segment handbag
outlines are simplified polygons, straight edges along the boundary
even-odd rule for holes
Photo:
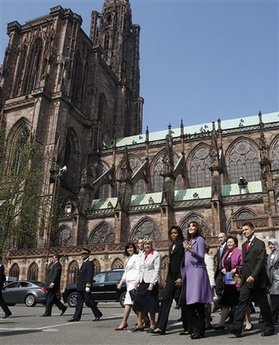
[[[236,283],[232,275],[232,272],[226,272],[224,276],[224,284],[227,285],[235,285]]]
[[[132,301],[134,301],[134,300],[136,296],[136,289],[133,289],[129,291],[130,296]]]

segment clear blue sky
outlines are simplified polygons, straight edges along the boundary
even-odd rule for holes
[[[130,0],[133,22],[141,26],[140,56],[141,74],[141,96],[145,99],[143,133],[148,124],[150,131],[166,129],[169,123],[175,128],[179,126],[182,118],[185,125],[200,124],[213,121],[218,118],[225,119],[234,118],[257,114],[260,110],[265,113],[279,110],[279,0]],[[43,0],[26,1],[20,0],[1,0],[1,12],[0,16],[1,32],[0,42],[1,46],[0,59],[2,64],[5,49],[7,45],[6,27],[7,23],[16,20],[21,24],[36,17],[48,14],[50,8],[59,4],[65,8],[70,8],[83,17],[83,30],[89,34],[90,14],[92,10],[102,11],[103,0],[81,0],[77,1]]]

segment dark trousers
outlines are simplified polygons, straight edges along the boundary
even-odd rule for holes
[[[242,330],[246,312],[251,300],[255,301],[258,303],[264,323],[264,329],[269,329],[274,327],[270,307],[268,302],[266,289],[256,288],[249,288],[245,282],[240,290],[239,302],[237,306],[234,318],[233,324],[234,328],[240,331]]]
[[[7,305],[2,296],[2,291],[0,288],[0,305],[2,309],[6,316],[6,314],[11,314],[11,312]]]
[[[193,303],[195,304],[190,304],[185,306],[185,311],[184,309],[185,316],[184,316],[187,320],[188,326],[194,335],[195,334],[199,335],[204,336],[205,332],[205,304],[203,303]]]
[[[276,295],[270,294],[270,298],[271,306],[272,315],[273,323],[277,323],[279,318],[279,295]]]
[[[83,304],[86,303],[87,306],[90,307],[95,317],[95,318],[103,316],[102,315],[102,314],[98,308],[97,305],[98,304],[94,301],[90,292],[88,293],[84,291],[78,291],[77,296],[77,303],[74,316],[72,317],[75,319],[80,320],[82,313],[83,308]]]
[[[215,291],[218,298],[218,304],[224,293],[224,276],[221,271],[219,271],[215,278]]]
[[[159,312],[157,324],[157,326],[160,330],[165,331],[166,329],[167,324],[169,316],[170,309],[174,298],[177,292],[177,290],[180,290],[180,287],[176,287],[174,279],[168,277],[167,280],[163,298]]]
[[[57,292],[59,292],[55,289],[52,288],[48,290],[46,298],[46,307],[45,314],[47,315],[51,315],[52,309],[53,304],[55,304],[59,310],[63,310],[65,307],[58,297],[57,296]]]

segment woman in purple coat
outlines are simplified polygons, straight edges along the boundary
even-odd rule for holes
[[[183,286],[181,300],[182,308],[186,308],[183,314],[187,319],[192,339],[199,339],[205,337],[205,305],[212,302],[212,292],[206,267],[204,259],[206,246],[204,238],[201,234],[202,231],[200,225],[194,221],[189,223],[187,234],[187,241],[184,242],[185,254],[182,262],[181,273],[183,281]]]

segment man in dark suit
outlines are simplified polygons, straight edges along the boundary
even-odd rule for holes
[[[258,302],[264,323],[264,327],[261,336],[269,336],[274,334],[274,326],[271,312],[267,297],[267,288],[269,283],[265,267],[266,261],[266,250],[264,242],[256,238],[254,233],[255,229],[253,223],[247,222],[242,225],[242,230],[243,236],[248,240],[242,245],[243,259],[243,267],[241,277],[241,285],[239,301],[234,318],[233,324],[228,327],[229,329],[235,336],[240,337],[243,329],[243,323],[247,309],[252,299]]]
[[[2,296],[2,291],[4,284],[5,280],[6,282],[5,270],[4,266],[2,262],[2,258],[0,255],[0,306],[2,307],[3,311],[5,314],[3,318],[3,319],[7,318],[13,314],[11,312],[7,305]]]
[[[218,298],[218,302],[219,302],[223,294],[224,285],[223,282],[223,277],[224,277],[221,271],[222,269],[222,259],[227,250],[226,241],[227,237],[225,233],[219,233],[218,237],[219,245],[215,257],[215,276],[214,274],[215,282],[215,291]]]
[[[93,262],[89,260],[90,250],[86,248],[83,248],[81,253],[83,261],[79,271],[77,285],[77,303],[74,316],[68,321],[70,322],[79,321],[81,317],[84,303],[91,308],[95,318],[93,321],[99,321],[103,315],[98,308],[96,302],[92,299],[91,289],[93,280],[94,272],[94,267]]]
[[[60,316],[62,316],[65,312],[67,308],[64,304],[62,304],[60,300],[57,296],[57,295],[60,291],[60,285],[62,266],[60,262],[60,258],[58,254],[54,254],[53,257],[47,276],[46,281],[46,286],[48,289],[46,300],[46,306],[45,313],[41,316],[46,317],[51,316],[51,313],[53,304],[54,304],[58,307],[61,312]]]

